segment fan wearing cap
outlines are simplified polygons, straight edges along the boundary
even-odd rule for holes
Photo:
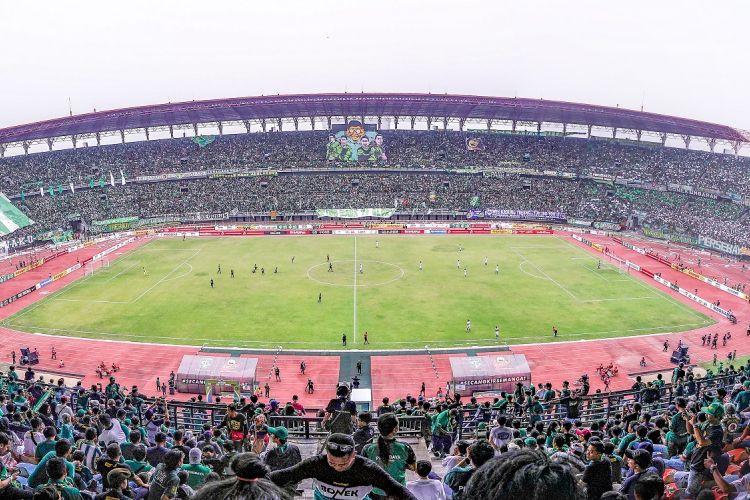
[[[690,458],[690,472],[688,478],[688,492],[695,495],[699,492],[704,481],[711,479],[711,473],[706,467],[704,463],[707,458],[711,458],[716,463],[721,455],[724,434],[721,424],[721,420],[724,415],[724,406],[719,402],[714,402],[700,410],[707,416],[707,422],[702,426],[697,424],[695,414],[689,416],[685,415],[688,432],[694,436],[696,447]]]
[[[329,436],[325,448],[327,453],[309,458],[292,467],[270,473],[269,478],[280,487],[289,483],[296,483],[312,477],[315,497],[317,500],[345,498],[349,499],[366,500],[374,487],[381,489],[387,494],[401,499],[416,500],[412,494],[375,463],[368,459],[356,454],[354,440],[350,435],[335,433]]]
[[[132,498],[133,494],[129,489],[128,481],[133,475],[131,471],[125,468],[115,468],[108,472],[106,477],[109,487],[103,492],[95,497],[95,500],[113,500],[115,499],[128,500]]]
[[[287,442],[288,436],[288,429],[282,425],[277,427],[268,427],[267,432],[271,437],[275,447],[265,453],[264,460],[265,464],[269,466],[270,470],[274,471],[288,468],[298,464],[302,461],[300,449],[295,445]]]

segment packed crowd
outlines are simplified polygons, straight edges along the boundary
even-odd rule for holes
[[[531,169],[578,173],[583,175],[602,174],[659,185],[672,183],[750,196],[750,159],[730,155],[607,140],[552,136],[517,135],[479,132],[382,130],[384,157],[375,164],[403,168],[443,168],[517,166]],[[203,148],[189,138],[170,139],[63,150],[0,159],[0,191],[13,194],[59,184],[85,185],[91,179],[107,178],[110,171],[117,175],[121,169],[129,179],[142,175],[159,174],[180,171],[202,171],[220,168],[320,168],[347,164],[326,158],[329,131],[258,133],[220,136]],[[479,137],[482,145],[471,152],[467,147],[467,139]],[[373,163],[363,159],[360,163]]]
[[[569,217],[625,224],[630,214],[639,213],[641,223],[652,228],[683,234],[702,235],[735,244],[750,245],[750,234],[745,229],[750,221],[750,212],[741,205],[684,194],[605,185],[586,180],[571,180],[510,174],[488,177],[476,174],[412,173],[387,172],[382,174],[366,173],[287,174],[227,179],[202,179],[149,183],[132,183],[54,196],[27,198],[18,204],[36,223],[34,230],[67,226],[71,214],[80,215],[86,221],[132,216],[144,218],[160,215],[183,215],[192,213],[267,214],[274,209],[282,214],[308,213],[321,208],[394,208],[401,212],[422,211],[465,211],[470,208],[488,208],[561,212]]]
[[[661,377],[645,384],[638,378],[629,393],[591,394],[585,379],[576,389],[566,382],[557,390],[550,383],[522,386],[491,401],[465,400],[449,391],[441,399],[407,396],[392,403],[386,398],[374,413],[358,413],[345,384],[338,387],[336,396],[321,413],[320,426],[330,433],[317,454],[305,459],[283,423],[306,412],[298,401],[282,405],[253,396],[191,412],[198,425],[179,424],[163,398],[148,401],[136,388],[122,389],[113,376],[105,387],[67,387],[62,378],[51,386],[26,375],[23,382],[12,366],[0,379],[0,499],[36,498],[41,499],[285,499],[299,493],[302,480],[311,479],[315,498],[360,498],[453,499],[519,498],[584,499],[706,499],[724,493],[735,499],[746,499],[750,477],[750,364],[736,368],[732,365],[700,378],[681,364],[673,370],[670,387]],[[402,421],[410,423],[446,471],[443,478],[434,472],[431,460],[417,460],[413,447],[399,439]]]

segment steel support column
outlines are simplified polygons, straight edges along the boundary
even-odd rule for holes
[[[282,120],[281,118],[277,118],[277,124],[278,130],[279,132],[283,130]]]
[[[77,137],[74,133],[72,136],[71,134],[71,139],[73,146],[74,150],[77,146]]]
[[[659,133],[659,134],[661,141],[662,146],[665,146],[667,138],[667,133],[662,132],[664,133]]]
[[[223,135],[223,122],[218,120],[217,125],[219,131],[219,135]]]
[[[149,139],[150,141],[150,136],[148,127],[144,127],[144,130],[147,142]]]
[[[310,118],[311,130],[315,131],[315,117],[311,116]]]
[[[6,146],[4,144],[0,144],[0,157],[4,157],[6,149]]]
[[[330,130],[331,130],[332,126],[332,118],[330,115],[326,117],[327,121],[327,129]]]
[[[588,125],[587,128],[587,138],[591,138],[592,136],[592,125]]]
[[[711,152],[713,153],[715,150],[715,148],[717,140],[714,138],[709,138],[708,140],[708,144]]]
[[[262,131],[265,133],[267,130],[267,123],[265,118],[263,119],[261,119],[261,123]]]
[[[642,134],[642,130],[636,130],[637,142],[641,142]]]
[[[689,135],[683,135],[681,136],[685,145],[686,149],[689,149],[689,147],[692,137]]]
[[[249,120],[243,120],[243,124],[246,130],[246,133],[250,133],[251,127],[251,123],[253,123]]]
[[[197,137],[199,134],[198,129],[198,125],[197,123],[193,123],[194,135]]]
[[[396,114],[396,116],[394,116],[394,129],[398,129],[399,118]]]
[[[170,138],[174,139],[174,129],[173,125],[169,125],[169,130]]]
[[[54,139],[52,138],[47,138],[46,142],[47,142],[49,152],[50,151],[52,151],[53,147]]]
[[[22,146],[24,150],[25,154],[28,154],[29,147],[30,145],[28,141],[23,141],[22,144]]]
[[[297,117],[293,117],[294,130],[297,131],[298,131],[299,127],[298,119]]]
[[[512,120],[512,132],[516,133],[517,122],[516,120]]]
[[[124,129],[120,129],[121,143],[124,144],[125,142],[125,134]]]
[[[493,121],[492,119],[488,119],[486,124],[487,126],[487,130],[490,131],[492,129]]]
[[[466,119],[467,118],[460,118],[459,121],[459,129],[462,133],[463,132]]]
[[[96,132],[95,135],[96,140],[97,144],[97,146],[100,146],[101,144],[101,137],[100,132]]]

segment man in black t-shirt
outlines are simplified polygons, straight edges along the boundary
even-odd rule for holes
[[[309,458],[292,467],[269,473],[269,479],[280,486],[301,481],[308,478],[313,479],[314,496],[318,499],[337,499],[342,498],[361,500],[367,498],[374,486],[382,490],[388,495],[404,500],[417,500],[411,493],[374,462],[356,454],[354,441],[351,436],[343,434],[331,434],[326,444],[326,453]]]
[[[690,457],[690,471],[688,479],[688,492],[694,496],[702,489],[703,481],[711,479],[711,473],[706,468],[704,462],[706,458],[710,458],[717,464],[722,453],[722,447],[724,434],[721,424],[721,420],[724,414],[724,408],[721,402],[714,402],[700,410],[707,415],[707,423],[701,426],[697,423],[695,415],[685,415],[687,430],[695,438],[696,446]]]
[[[237,411],[237,407],[233,404],[227,406],[227,413],[219,427],[226,427],[229,433],[229,437],[237,451],[241,451],[243,443],[247,435],[248,429],[246,416]]]

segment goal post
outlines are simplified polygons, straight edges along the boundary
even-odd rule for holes
[[[93,274],[97,271],[103,268],[109,268],[110,264],[108,259],[104,258],[101,259],[93,260],[87,263],[84,268],[84,273],[86,277],[93,276]]]

